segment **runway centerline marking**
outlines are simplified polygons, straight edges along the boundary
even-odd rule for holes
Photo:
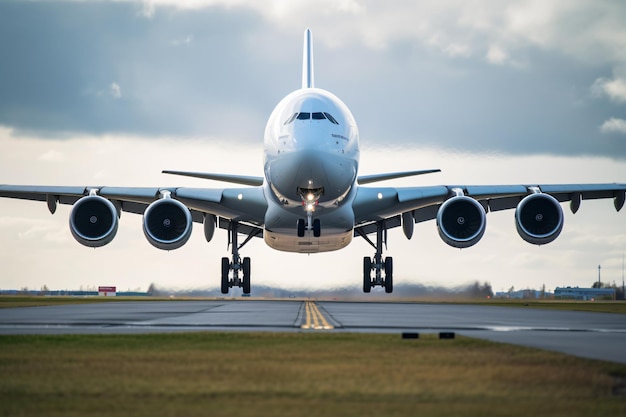
[[[302,329],[319,330],[329,330],[334,328],[320,311],[318,307],[314,301],[305,301],[305,314],[306,312],[305,323],[301,327]]]

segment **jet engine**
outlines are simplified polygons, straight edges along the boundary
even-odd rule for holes
[[[486,217],[485,210],[477,200],[460,194],[445,201],[438,210],[437,217],[437,225],[440,236],[445,243],[456,248],[466,248],[474,245],[481,239],[485,231],[486,225]]]
[[[114,205],[108,200],[95,194],[80,198],[74,205],[70,214],[69,220],[71,233],[76,240],[83,245],[90,247],[101,247],[111,242],[116,234],[118,226],[118,214]]]
[[[539,245],[550,243],[558,237],[562,230],[564,220],[562,208],[556,199],[550,195],[542,193],[534,193],[525,197],[518,205],[515,212],[515,218],[517,230],[520,236],[526,241],[532,244]]]
[[[166,197],[151,203],[146,209],[143,216],[143,231],[148,241],[157,248],[164,250],[172,250],[177,249],[184,245],[188,240],[192,231],[192,219],[190,211],[184,204],[172,198]]]

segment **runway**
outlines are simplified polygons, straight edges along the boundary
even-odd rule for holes
[[[626,316],[618,314],[542,310],[529,308],[468,305],[371,302],[235,300],[208,300],[204,301],[133,301],[0,309],[0,334],[124,334],[164,332],[233,330],[252,331],[400,333],[405,332],[427,333],[450,332],[466,336],[557,351],[577,356],[626,363]]]

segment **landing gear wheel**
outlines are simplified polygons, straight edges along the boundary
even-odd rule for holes
[[[305,233],[305,227],[306,227],[304,219],[299,219],[297,222],[297,236],[300,237],[304,237]]]
[[[221,277],[221,290],[222,294],[228,294],[230,286],[229,285],[229,277],[230,265],[229,258],[225,257],[222,258]]]
[[[371,276],[372,263],[371,258],[367,257],[363,257],[363,292],[366,293],[370,293],[372,285]]]
[[[385,260],[385,292],[388,293],[392,293],[393,291],[393,261],[392,257],[387,257]]]
[[[251,289],[250,280],[251,265],[251,261],[249,257],[244,257],[243,262],[243,293],[246,294],[250,294]]]
[[[313,224],[313,231],[314,237],[320,237],[321,233],[321,224],[320,219],[314,219]]]

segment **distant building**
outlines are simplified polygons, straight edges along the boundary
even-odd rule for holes
[[[560,299],[590,300],[595,300],[606,299],[615,300],[616,292],[615,288],[587,288],[571,287],[559,288],[557,287],[554,292],[555,298]]]
[[[495,292],[495,298],[512,299],[539,299],[552,298],[553,294],[549,292],[529,289],[524,289],[526,290],[522,290],[503,292]]]

